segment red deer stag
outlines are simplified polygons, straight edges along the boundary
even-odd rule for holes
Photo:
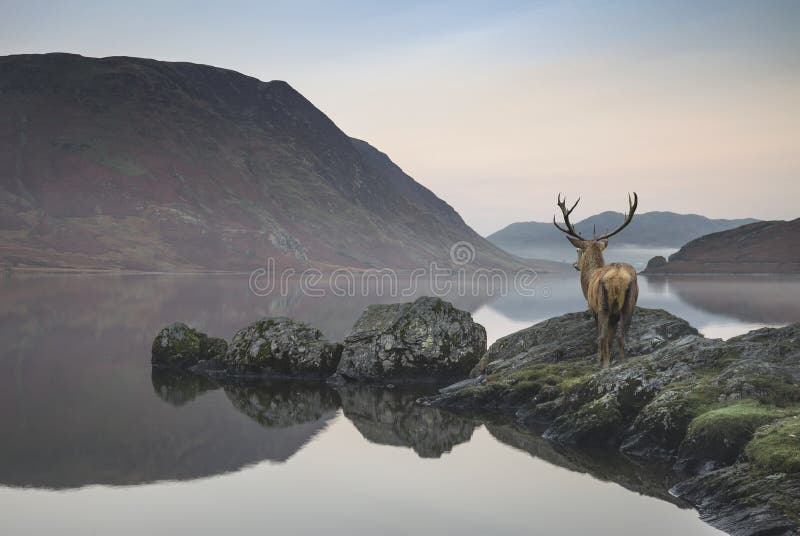
[[[554,217],[553,223],[560,230],[568,235],[567,239],[577,248],[578,258],[573,265],[580,273],[582,290],[594,317],[598,333],[598,353],[605,369],[610,365],[610,357],[613,340],[617,338],[620,354],[620,360],[625,360],[624,340],[638,296],[638,288],[636,270],[630,264],[613,262],[606,264],[602,253],[608,243],[608,239],[623,230],[631,221],[638,205],[638,195],[634,192],[632,202],[629,194],[629,210],[622,225],[612,232],[586,239],[579,235],[568,219],[580,199],[567,210],[566,198],[562,201],[559,193],[558,205],[562,212],[566,228],[560,226]]]

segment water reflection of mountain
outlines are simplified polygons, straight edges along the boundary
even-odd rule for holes
[[[710,276],[683,276],[667,278],[647,277],[648,281],[652,284],[664,286],[688,303],[707,312],[727,316],[744,322],[770,324],[792,323],[800,321],[800,278],[789,276]]]
[[[131,485],[163,480],[180,480],[200,478],[238,470],[245,466],[267,460],[278,462],[286,461],[323,428],[336,413],[321,411],[319,419],[305,420],[275,428],[264,427],[232,409],[224,394],[220,390],[209,392],[178,408],[160,401],[151,395],[152,401],[125,411],[119,405],[109,405],[100,398],[90,414],[85,411],[64,422],[62,412],[47,410],[44,404],[21,409],[26,413],[16,415],[15,423],[5,417],[4,440],[0,444],[0,481],[3,485],[62,489],[95,484],[114,485]],[[57,405],[59,400],[54,399],[50,404]]]

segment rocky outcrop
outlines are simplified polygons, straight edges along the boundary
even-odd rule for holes
[[[729,488],[744,502],[755,500],[764,505],[759,511],[749,510],[750,522],[740,526],[756,526],[754,516],[765,516],[783,523],[798,523],[797,501],[783,491],[759,483],[771,473],[793,481],[800,472],[800,364],[800,323],[780,329],[761,329],[726,341],[704,338],[686,322],[663,311],[637,308],[627,338],[628,359],[604,370],[597,364],[593,321],[588,313],[574,313],[554,318],[496,341],[473,372],[472,378],[441,390],[437,396],[426,398],[422,403],[461,412],[510,417],[523,426],[542,426],[544,438],[568,445],[611,447],[645,460],[671,464],[679,474],[719,474],[719,478],[732,479]],[[733,496],[719,495],[717,507],[700,508],[711,524],[727,528],[731,518],[720,509]],[[714,495],[697,490],[718,481],[701,477],[692,486],[676,487],[674,492],[699,505],[699,498]],[[756,534],[743,528],[735,534]],[[756,483],[751,489],[741,479]]]
[[[363,313],[344,342],[344,350],[336,373],[341,377],[350,380],[391,383],[430,382],[440,382],[465,377],[486,351],[486,332],[482,326],[474,322],[468,312],[457,309],[451,304],[438,298],[422,297],[412,303],[372,305]]]
[[[298,378],[321,379],[326,378],[333,374],[336,370],[342,350],[342,345],[329,342],[319,330],[285,317],[261,319],[236,333],[222,361],[226,374],[232,376],[278,378]]]
[[[156,367],[179,369],[185,369],[197,365],[200,361],[211,360],[221,357],[227,350],[227,343],[222,339],[211,337],[190,327],[183,323],[177,322],[162,329],[155,338],[152,345],[151,362]]]

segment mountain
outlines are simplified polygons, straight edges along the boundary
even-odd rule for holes
[[[273,256],[279,266],[417,268],[434,261],[450,265],[450,247],[463,240],[475,247],[475,266],[518,268],[521,262],[478,236],[450,206],[406,174],[385,155],[367,143],[349,137],[299,93],[283,81],[264,82],[232,71],[203,65],[125,57],[93,58],[60,54],[0,56],[0,261],[6,265],[153,270],[253,270]]]
[[[704,236],[688,243],[670,257],[668,262],[662,263],[651,262],[644,273],[651,274],[694,273],[800,273],[800,218],[790,221],[770,221],[754,223],[729,230]]]
[[[612,246],[627,246],[643,248],[662,249],[678,248],[691,240],[710,233],[726,230],[757,221],[753,219],[710,219],[701,215],[666,212],[649,212],[636,215],[628,227],[610,241]],[[549,222],[518,222],[510,225],[488,236],[488,240],[499,247],[522,257],[537,257],[555,260],[572,260],[574,249],[564,238],[564,234],[560,232]],[[624,215],[618,212],[606,211],[578,222],[575,227],[582,236],[592,236],[593,228],[599,233],[614,229],[622,223]]]

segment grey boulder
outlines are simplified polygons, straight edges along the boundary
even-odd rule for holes
[[[339,377],[350,380],[369,382],[400,383],[430,383],[448,381],[466,377],[479,360],[486,350],[486,330],[474,321],[469,313],[458,309],[448,302],[432,297],[422,297],[411,303],[372,305],[365,310],[344,342],[344,348],[337,372]]]
[[[341,345],[329,342],[319,330],[284,317],[261,319],[237,332],[232,339],[222,363],[228,376],[271,378],[295,378],[318,379],[326,378],[335,372],[342,349]]]

